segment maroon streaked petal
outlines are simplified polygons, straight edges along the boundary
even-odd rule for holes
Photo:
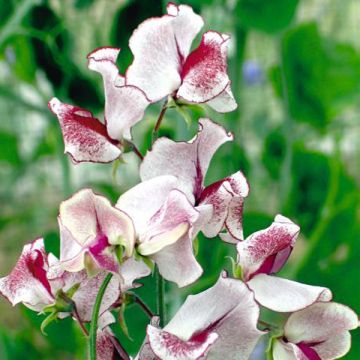
[[[131,37],[129,41],[129,46],[134,56],[134,60],[126,72],[126,85],[133,85],[143,90],[150,101],[155,102],[170,94],[180,86],[181,80],[179,72],[185,57],[189,50],[192,41],[201,28],[203,24],[201,17],[193,13],[192,9],[188,6],[174,6],[170,5],[168,8],[169,14],[163,16],[159,18],[151,18],[140,24]]]
[[[105,95],[105,117],[107,132],[112,139],[119,140],[123,138],[131,139],[131,127],[143,118],[145,110],[149,103],[143,91],[133,86],[125,86],[125,79],[118,73],[118,69],[116,65],[116,59],[121,49],[106,47],[97,49],[88,55],[88,65],[89,69],[99,72],[102,76],[104,85]]]
[[[349,351],[350,347],[351,339],[349,331],[357,328],[359,324],[358,316],[355,312],[346,306],[337,303],[329,302],[318,302],[302,310],[292,314],[287,321],[284,329],[286,338],[291,342],[296,344],[301,343],[310,344],[313,349],[317,352],[320,358],[329,359],[333,359],[342,357]]]
[[[194,341],[192,340],[184,341],[172,334],[152,326],[148,324],[147,330],[147,334],[151,348],[155,355],[162,360],[195,360],[203,358],[213,343],[218,339],[218,335],[215,332],[207,333],[201,341]]]
[[[187,58],[181,72],[182,83],[176,95],[192,103],[203,103],[213,99],[218,96],[229,86],[230,82],[227,72],[227,45],[229,38],[227,35],[218,33],[213,31],[208,31],[203,36],[199,47],[192,52]]]
[[[332,297],[332,293],[329,289],[322,287],[308,285],[285,279],[265,274],[260,274],[255,276],[250,280],[247,283],[250,289],[254,291],[255,299],[263,306],[277,312],[292,312],[300,310],[318,301],[330,301]]]
[[[176,177],[164,175],[154,178],[147,181],[143,181],[126,192],[119,198],[116,207],[129,215],[133,222],[138,235],[146,232],[149,220],[164,204],[171,190],[176,188],[177,181]]]
[[[84,109],[60,102],[57,98],[52,98],[48,105],[51,110],[58,118],[62,131],[65,147],[65,153],[70,154],[72,159],[75,163],[87,161],[105,163],[110,162],[118,158],[121,153],[120,149],[116,146],[118,142],[110,138],[107,133],[106,127],[98,119],[94,118],[90,112]]]
[[[271,266],[269,271],[279,270],[283,264],[284,254],[283,250],[293,246],[295,242],[300,229],[297,225],[290,220],[278,214],[271,226],[263,230],[256,232],[251,235],[244,241],[237,244],[238,258],[238,262],[242,268],[246,280],[249,280],[262,266],[268,258],[273,258],[274,255],[279,256],[279,259],[274,259],[273,266]]]
[[[309,360],[322,360],[315,350],[312,347],[305,343],[300,343],[296,344],[307,358]]]
[[[257,329],[257,323],[259,316],[259,307],[255,301],[252,293],[242,281],[225,277],[225,275],[221,275],[219,279],[215,285],[207,290],[195,295],[188,296],[185,302],[169,323],[163,330],[186,341],[205,331],[209,331],[217,333],[219,337],[218,341],[211,347],[207,355],[206,359],[221,359],[225,354],[230,358],[234,358],[243,360],[248,359],[258,340],[264,333]]]
[[[73,299],[75,303],[80,317],[82,321],[87,322],[91,320],[92,312],[93,308],[99,289],[105,278],[107,274],[107,271],[102,271],[95,276],[89,277],[82,281],[78,290],[74,293]],[[119,276],[114,275],[111,280],[106,290],[101,304],[100,311],[100,316],[110,309],[113,304],[117,301],[120,295],[120,280]]]
[[[243,240],[243,235],[242,218],[244,198],[248,196],[249,191],[249,187],[246,179],[242,172],[238,170],[238,172],[205,188],[201,194],[200,200],[199,204],[212,204],[214,208],[213,216],[208,224],[204,226],[203,231],[207,237],[214,237],[222,230],[224,226],[235,240]]]
[[[91,189],[83,189],[78,192],[60,205],[59,221],[61,238],[60,257],[65,269],[69,271],[81,271],[84,267],[84,257],[87,253],[92,256],[100,268],[103,267],[111,271],[116,272],[118,268],[115,256],[110,249],[112,245],[123,245],[129,257],[132,253],[135,242],[135,234],[132,222],[128,215],[113,207],[107,199],[99,195],[94,194]]]
[[[110,360],[114,358],[115,354],[115,349],[111,338],[115,337],[109,326],[110,324],[115,322],[115,318],[113,316],[110,312],[106,312],[98,319],[98,326],[96,342],[96,354],[98,360]]]
[[[188,142],[176,142],[166,138],[161,138],[156,141],[151,151],[148,151],[140,167],[140,174],[143,181],[162,175],[172,175],[178,177],[177,188],[185,193],[192,203],[200,199],[204,179],[210,162],[214,154],[221,145],[228,141],[234,140],[232,134],[227,132],[224,128],[208,119],[199,119],[199,132],[193,139]]]
[[[205,104],[209,106],[219,113],[224,113],[234,111],[237,107],[238,106],[234,97],[231,90],[230,83],[219,95],[208,101]]]
[[[47,266],[48,268],[47,257],[45,253],[43,238],[39,238],[33,242],[24,246],[22,253],[15,266],[9,275],[0,279],[0,293],[12,303],[13,306],[21,302],[28,307],[36,311],[41,311],[44,306],[51,304],[54,300],[49,282],[46,276]]]

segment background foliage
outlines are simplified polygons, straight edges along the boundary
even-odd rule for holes
[[[239,103],[238,111],[223,116],[198,107],[186,110],[193,120],[189,127],[173,109],[168,111],[161,132],[177,139],[190,139],[197,129],[197,117],[207,116],[223,124],[235,133],[235,143],[226,143],[214,158],[207,179],[210,183],[242,168],[250,182],[252,191],[246,203],[244,225],[246,234],[269,225],[275,213],[284,213],[302,226],[302,234],[284,274],[310,284],[328,286],[334,291],[336,301],[348,304],[360,313],[359,268],[360,242],[359,200],[360,164],[360,102],[360,3],[356,0],[183,0],[206,18],[206,27],[231,34],[232,40],[229,52],[229,69],[233,83],[233,91]],[[114,200],[138,180],[137,159],[129,153],[113,179],[111,165],[82,164],[74,167],[64,155],[62,140],[57,122],[46,107],[47,101],[53,96],[89,109],[101,117],[103,109],[103,91],[100,77],[87,70],[85,55],[96,47],[106,45],[121,47],[119,67],[123,71],[133,59],[127,45],[129,37],[138,24],[148,17],[161,15],[166,5],[159,0],[0,0],[0,273],[3,277],[12,268],[24,244],[38,236],[45,235],[47,248],[58,253],[57,210],[61,201],[80,188],[90,186]],[[22,307],[13,309],[1,298],[0,303],[0,360],[41,359],[85,359],[85,339],[69,319],[49,326],[47,338],[40,334],[41,317]],[[180,290],[168,283],[167,302],[169,316],[174,313],[187,294],[197,292],[214,283],[221,269],[231,265],[224,257],[232,254],[232,249],[219,241],[200,239],[198,257],[205,270],[201,280],[194,286]],[[147,319],[136,307],[129,307],[124,314],[131,339],[127,341],[118,323],[115,328],[129,352],[134,352],[141,344]],[[159,109],[152,105],[143,121],[134,128],[135,141],[144,153],[149,144],[150,133]],[[142,282],[146,285],[138,291],[154,310],[154,280],[150,277]],[[353,335],[353,347],[346,359],[360,359],[360,334],[358,330]]]

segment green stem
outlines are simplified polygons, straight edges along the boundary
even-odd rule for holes
[[[158,136],[158,132],[162,122],[164,116],[167,109],[167,101],[169,100],[166,100],[163,105],[158,118],[156,122],[155,126],[152,133],[152,144],[157,140]]]
[[[159,271],[157,267],[156,266],[155,275],[156,279],[157,297],[157,313],[160,319],[160,327],[162,327],[165,325],[166,321],[165,317],[166,317],[165,303],[164,298],[164,280]]]
[[[96,360],[96,347],[97,327],[99,314],[101,303],[107,287],[112,278],[113,274],[112,273],[108,273],[103,282],[100,288],[96,298],[95,303],[93,307],[91,324],[90,329],[90,339],[89,343],[90,351],[90,359],[92,360]]]

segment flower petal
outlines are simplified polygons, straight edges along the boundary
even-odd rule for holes
[[[22,253],[17,263],[11,273],[7,276],[0,279],[0,293],[12,303],[13,306],[21,302],[32,310],[40,311],[47,305],[51,304],[54,300],[49,283],[46,276],[47,266],[47,262],[43,239],[39,238],[33,242],[24,246]]]
[[[224,113],[234,111],[237,107],[238,106],[231,90],[230,83],[219,95],[210,100],[205,103],[216,111],[220,113]]]
[[[84,268],[85,257],[87,253],[97,262],[98,266],[115,272],[118,267],[115,255],[109,251],[110,245],[123,245],[129,257],[132,253],[135,241],[135,235],[133,225],[131,219],[123,212],[111,206],[110,202],[105,198],[99,195],[94,194],[91,189],[83,189],[61,204],[60,209],[59,220],[61,235],[60,259],[64,264],[64,268],[69,271],[78,271]]]
[[[229,36],[212,31],[209,31],[203,34],[201,42],[198,48],[191,53],[186,60],[181,73],[182,83],[176,95],[192,103],[203,103],[213,99],[221,94],[229,86],[230,82],[227,72],[227,63],[226,61]]]
[[[342,357],[349,351],[351,339],[348,331],[357,328],[359,324],[358,317],[355,312],[346,306],[336,303],[318,302],[302,310],[290,315],[285,325],[285,335],[290,342],[295,343],[307,343],[314,344],[312,347],[319,355],[323,359],[333,359]]]
[[[149,103],[143,91],[134,86],[125,86],[125,79],[118,73],[118,69],[116,65],[116,59],[121,49],[108,47],[104,47],[95,50],[88,55],[88,65],[89,69],[99,72],[103,78],[105,94],[105,117],[107,132],[112,139],[119,140],[123,138],[131,140],[131,127],[141,120],[144,116],[144,112]]]
[[[259,316],[259,308],[254,299],[253,294],[244,283],[239,280],[231,279],[222,274],[215,285],[207,290],[196,295],[190,295],[182,306],[169,323],[163,330],[186,341],[200,338],[202,334],[210,330],[218,334],[219,338],[208,352],[207,359],[221,359],[225,353],[228,359],[248,359],[259,338],[264,334],[257,329],[257,323]]]
[[[199,119],[199,131],[196,137],[188,142],[176,142],[166,138],[161,138],[156,141],[151,151],[148,151],[140,167],[140,173],[142,180],[147,180],[162,175],[172,175],[178,177],[177,188],[185,193],[192,203],[199,199],[202,191],[204,177],[212,157],[219,147],[224,143],[233,139],[232,134],[226,132],[224,128],[208,119]]]
[[[207,187],[202,192],[200,200],[200,204],[212,204],[214,208],[213,215],[208,224],[206,224],[202,230],[207,237],[213,237],[217,235],[225,225],[231,235],[237,240],[243,240],[242,215],[244,198],[248,196],[249,190],[249,186],[245,177],[240,171]]]
[[[141,234],[147,232],[147,225],[150,219],[164,204],[171,190],[176,187],[177,179],[173,176],[159,176],[155,178],[141,183],[135,186],[122,195],[121,195],[115,207],[123,211],[130,216],[134,224],[137,234]]]
[[[98,324],[97,336],[96,341],[96,352],[98,360],[106,360],[113,359],[115,354],[115,350],[112,339],[114,336],[109,326],[110,324],[115,322],[114,316],[110,312],[106,312],[101,316],[99,317]]]
[[[129,41],[129,46],[134,56],[134,60],[126,72],[126,85],[133,85],[143,90],[150,101],[155,102],[170,94],[180,86],[181,81],[179,70],[190,48],[192,41],[201,28],[203,24],[201,17],[195,14],[189,6],[183,5],[178,6],[169,4],[168,8],[169,14],[165,15],[160,18],[151,18],[140,24],[131,37]]]
[[[264,274],[258,274],[249,281],[247,283],[250,289],[254,291],[255,299],[262,305],[274,311],[281,312],[293,312],[304,308],[318,301],[330,301],[332,297],[332,293],[329,289],[322,287],[308,285],[285,279]]]
[[[122,280],[121,286],[121,290],[124,292],[132,288],[140,286],[140,284],[134,284],[134,280],[145,277],[151,274],[151,269],[142,261],[136,260],[132,257],[123,262],[120,267],[120,273]]]
[[[274,340],[273,347],[273,356],[274,360],[309,360],[301,351],[296,345],[290,343],[286,343],[281,340]]]
[[[91,319],[93,308],[99,289],[105,278],[107,274],[107,271],[103,271],[92,277],[88,277],[83,281],[82,281],[78,290],[77,290],[72,298],[76,305],[77,310],[82,321],[86,322],[91,321]],[[117,301],[120,295],[120,281],[119,277],[115,275],[112,278],[105,292],[103,299],[101,303],[100,312],[99,311],[100,316],[110,309],[113,304]]]
[[[300,229],[297,225],[290,220],[278,214],[271,226],[263,230],[254,233],[244,241],[237,244],[238,258],[238,262],[243,270],[246,281],[247,280],[257,273],[273,273],[279,271],[286,261],[295,242]]]
[[[94,118],[90,112],[84,109],[60,102],[57,98],[52,98],[48,105],[51,110],[58,118],[62,130],[65,147],[65,152],[71,155],[72,160],[76,163],[87,161],[104,163],[111,162],[120,156],[121,152],[117,146],[117,141],[113,140],[108,136],[105,125],[101,123],[98,119]]]
[[[172,334],[157,328],[149,324],[147,328],[147,333],[152,351],[162,360],[195,360],[204,358],[210,346],[218,339],[218,335],[213,332],[207,334],[199,341],[188,340],[190,341],[184,341]]]

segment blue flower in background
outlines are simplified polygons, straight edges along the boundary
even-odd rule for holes
[[[243,63],[242,72],[243,78],[246,84],[249,85],[254,85],[263,83],[264,80],[263,71],[259,64],[256,60],[248,60]]]

